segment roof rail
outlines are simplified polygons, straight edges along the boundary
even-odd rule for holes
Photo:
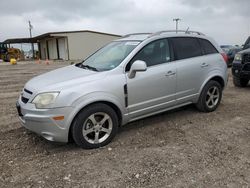
[[[125,38],[130,36],[139,35],[152,35],[154,33],[133,33],[125,35],[121,38]]]
[[[206,35],[202,33],[197,31],[189,31],[188,29],[186,30],[166,30],[160,31],[153,33],[150,37],[162,34],[163,33],[167,33],[172,32],[179,33],[179,32],[187,34],[193,34],[202,35]]]

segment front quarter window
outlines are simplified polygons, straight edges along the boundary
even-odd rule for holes
[[[93,70],[100,71],[107,71],[113,69],[119,65],[128,55],[140,42],[138,41],[117,41],[109,44],[105,46],[92,55],[88,58],[82,63],[82,67],[86,67]]]

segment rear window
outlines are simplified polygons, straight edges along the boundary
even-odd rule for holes
[[[176,38],[171,38],[172,43],[173,43],[175,55],[175,58],[178,60],[195,57],[204,55],[202,53],[202,51],[200,45],[197,39],[196,38],[188,37],[174,37]]]
[[[201,45],[203,49],[205,54],[208,55],[206,54],[211,54],[218,53],[218,52],[214,46],[207,40],[203,39],[199,39]]]

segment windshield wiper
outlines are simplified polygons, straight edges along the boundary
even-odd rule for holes
[[[85,68],[95,71],[99,72],[100,71],[96,68],[88,65],[82,65],[83,68]]]
[[[100,71],[96,68],[88,65],[79,64],[81,65],[77,65],[81,68],[92,70],[98,72]]]

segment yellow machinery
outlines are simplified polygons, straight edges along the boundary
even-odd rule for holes
[[[11,57],[10,62],[12,65],[16,65],[17,63],[16,59],[12,58]]]
[[[13,58],[17,60],[24,59],[24,57],[23,53],[19,49],[11,47],[12,48],[8,48],[7,46],[8,45],[4,43],[0,43],[0,59],[4,60],[2,61],[10,62],[10,58],[11,59]]]

